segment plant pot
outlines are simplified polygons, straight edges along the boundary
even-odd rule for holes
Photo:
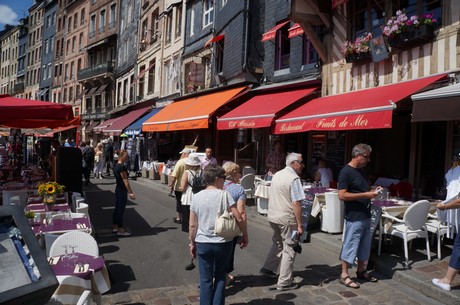
[[[371,54],[370,52],[366,52],[364,53],[353,53],[347,54],[345,58],[347,63],[351,63],[371,58]]]
[[[430,40],[434,37],[434,28],[432,25],[422,24],[417,27],[411,28],[395,36],[387,39],[389,43],[392,48],[401,48],[408,47]]]

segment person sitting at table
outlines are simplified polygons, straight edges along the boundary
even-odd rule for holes
[[[364,280],[370,282],[376,282],[379,280],[367,272],[367,264],[370,254],[372,238],[370,233],[371,219],[371,199],[376,197],[379,193],[375,190],[369,191],[369,182],[363,169],[370,160],[370,156],[372,149],[368,144],[356,144],[352,150],[352,160],[340,171],[338,179],[338,191],[339,199],[344,201],[345,207],[345,224],[343,241],[340,255],[342,270],[339,281],[347,287],[358,289],[361,286],[350,278],[348,270],[349,266],[354,264],[356,259],[358,263],[356,272],[358,279]]]
[[[320,181],[322,187],[330,188],[330,182],[333,181],[333,175],[332,171],[328,166],[326,160],[322,159],[321,158],[318,162],[318,168],[315,174],[315,181]]]
[[[455,277],[460,271],[460,234],[457,234],[455,240],[451,257],[449,263],[448,268],[443,278],[437,279],[439,278],[433,278],[432,283],[439,288],[447,291],[451,291],[451,284]],[[437,208],[442,211],[447,210],[460,208],[460,198],[459,198],[446,203],[448,204],[440,203],[437,204]]]

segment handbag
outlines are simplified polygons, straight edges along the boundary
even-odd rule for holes
[[[231,212],[228,212],[228,208],[226,191],[221,191],[221,197],[220,201],[219,208],[216,218],[214,232],[217,235],[226,239],[232,239],[240,234],[241,232],[236,220]]]

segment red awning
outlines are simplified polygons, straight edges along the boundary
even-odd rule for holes
[[[303,34],[304,32],[303,28],[297,23],[295,23],[292,27],[288,29],[288,38],[292,38]]]
[[[318,88],[316,87],[272,93],[267,93],[255,96],[238,107],[219,118],[218,117],[217,129],[222,130],[244,128],[254,128],[269,127],[274,119],[278,112],[311,93]]]
[[[85,131],[86,132],[92,132],[94,128],[98,126],[100,122],[101,121],[94,121],[90,123],[90,124],[86,126]]]
[[[290,20],[283,22],[279,24],[272,28],[268,31],[262,35],[262,42],[269,40],[274,39],[276,35],[276,33],[279,29],[291,21],[288,21]]]
[[[73,126],[69,126],[56,128],[47,133],[41,136],[46,137],[54,137],[52,136],[56,133],[59,133],[65,131],[76,128],[77,130],[80,126],[78,125],[71,125]]]
[[[110,126],[116,122],[116,121],[121,118],[119,117],[115,118],[112,118],[100,123],[99,125],[93,128],[93,131],[97,133],[101,133],[102,131]]]
[[[12,97],[8,95],[0,95],[0,126],[12,128],[32,128],[36,129],[41,128],[53,128],[71,125],[77,122],[76,124],[80,124],[80,117],[75,118],[73,112],[72,106],[70,105],[47,102]]]
[[[301,132],[312,130],[320,130],[324,131],[333,130],[348,130],[367,129],[388,128],[392,128],[392,110],[396,107],[395,103],[401,100],[444,77],[444,74],[394,84],[347,93],[323,97],[312,100],[295,110],[276,120],[275,129],[274,133],[279,134]]]
[[[204,46],[205,48],[209,46],[212,43],[217,42],[223,39],[224,39],[225,35],[223,33],[222,35],[218,35],[213,37],[206,42]]]
[[[108,127],[102,130],[104,134],[108,134],[116,136],[120,135],[125,128],[126,128],[136,120],[147,112],[151,110],[151,107],[147,107],[132,111],[118,118],[118,120]]]

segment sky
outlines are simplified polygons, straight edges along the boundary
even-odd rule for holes
[[[28,9],[34,4],[34,0],[0,0],[0,30],[4,29],[5,24],[10,24],[17,25],[19,20],[20,19],[28,15]]]

